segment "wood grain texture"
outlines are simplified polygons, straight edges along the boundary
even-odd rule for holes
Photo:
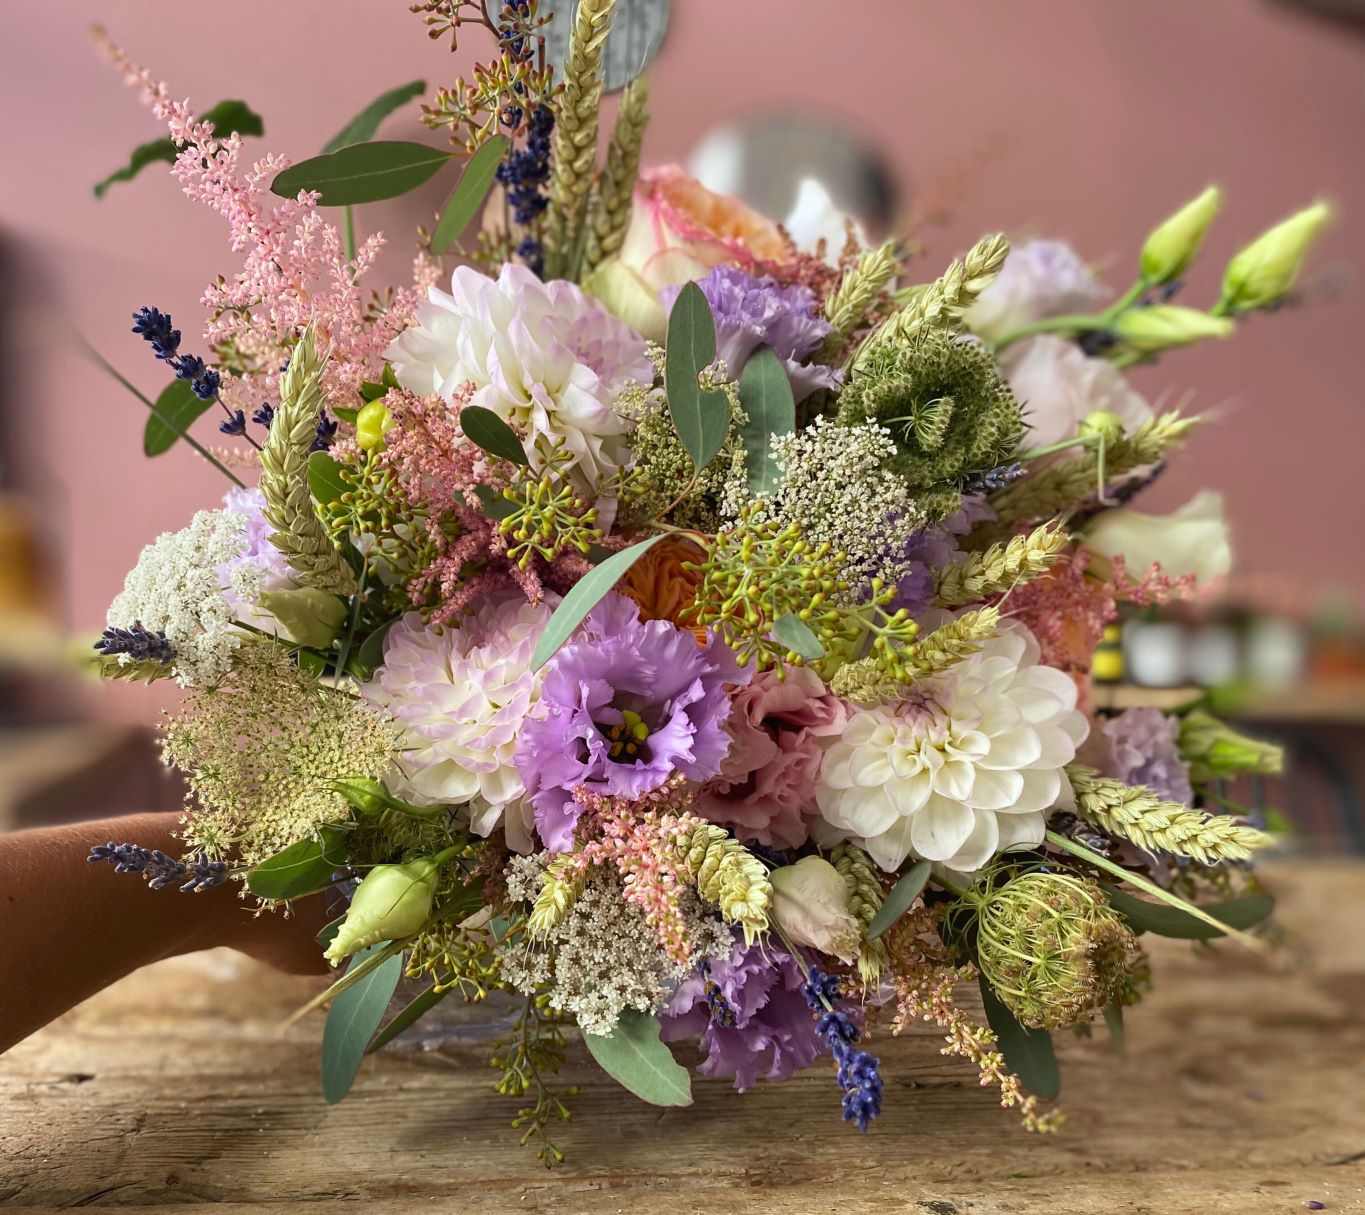
[[[162,963],[108,990],[0,1058],[0,1204],[44,1211],[84,1205],[187,1210],[353,1212],[364,1202],[396,1215],[423,1210],[571,1212],[724,1212],[973,1215],[1019,1212],[1269,1213],[1299,1211],[1312,1200],[1332,1211],[1365,1211],[1365,866],[1343,862],[1267,866],[1291,937],[1283,953],[1267,962],[1225,945],[1201,958],[1190,945],[1161,941],[1153,951],[1158,990],[1128,1018],[1129,1057],[1116,1060],[1104,1036],[1059,1043],[1069,1124],[1055,1137],[1029,1136],[959,1062],[939,1056],[937,1036],[926,1027],[897,1040],[876,1039],[887,1082],[885,1112],[865,1139],[839,1122],[832,1080],[824,1068],[738,1097],[721,1083],[698,1082],[694,1107],[666,1111],[640,1105],[604,1078],[579,1045],[571,1053],[566,1078],[585,1088],[559,1141],[570,1163],[547,1174],[507,1128],[509,1104],[494,1094],[479,1029],[437,1053],[387,1052],[367,1061],[348,1100],[332,1108],[321,1101],[317,1053],[321,1017],[279,1034],[279,1019],[316,989],[312,981],[280,977],[234,955],[210,954]]]

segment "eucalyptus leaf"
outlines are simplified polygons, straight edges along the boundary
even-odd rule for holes
[[[870,940],[879,937],[897,921],[910,907],[922,891],[930,876],[931,864],[927,861],[918,861],[896,883],[868,925],[867,934]]]
[[[316,650],[325,650],[336,640],[347,617],[348,609],[347,602],[338,596],[315,587],[287,587],[276,590],[261,590],[257,601],[262,610],[273,617],[289,641]]]
[[[443,207],[432,235],[430,246],[433,253],[439,255],[445,253],[469,225],[484,202],[493,184],[498,167],[511,142],[505,135],[495,135],[484,142],[469,159],[458,181]]]
[[[177,378],[158,395],[144,429],[143,444],[145,456],[153,457],[168,451],[178,439],[184,436],[192,424],[214,404],[213,400],[205,401],[195,395],[189,382]]]
[[[1206,940],[1225,936],[1223,932],[1177,908],[1144,900],[1107,884],[1105,890],[1111,904],[1135,930],[1177,939]],[[1269,916],[1274,906],[1274,899],[1266,893],[1256,892],[1222,903],[1203,905],[1200,910],[1232,928],[1244,930],[1259,924]]]
[[[416,188],[433,176],[451,157],[450,153],[427,145],[403,141],[376,141],[355,144],[300,162],[277,175],[271,185],[272,192],[281,197],[294,198],[301,190],[318,191],[322,206],[344,206],[371,202],[399,196]]]
[[[341,476],[341,464],[326,451],[317,451],[310,454],[307,470],[308,484],[313,498],[320,505],[327,505],[336,501],[352,488]]]
[[[414,1024],[428,1011],[450,994],[451,988],[438,989],[433,985],[418,995],[394,1016],[368,1046],[365,1053],[370,1054],[381,1049],[396,1037]]]
[[[1060,1091],[1060,1076],[1050,1033],[1044,1029],[1034,1029],[1023,1026],[997,997],[984,977],[980,977],[980,986],[988,1024],[996,1036],[1007,1066],[1031,1092],[1046,1100],[1055,1100]]]
[[[146,167],[155,163],[173,164],[179,151],[173,141],[168,137],[142,143],[133,150],[126,165],[112,173],[93,187],[96,198],[102,198],[112,184],[132,180]],[[200,121],[213,123],[216,137],[223,138],[234,133],[246,136],[259,136],[264,133],[263,120],[242,100],[223,100],[200,115]]]
[[[610,1036],[583,1034],[584,1044],[604,1071],[634,1095],[651,1104],[659,1106],[686,1106],[692,1103],[689,1073],[674,1058],[660,1036],[660,1022],[656,1016],[627,1007],[622,1013]]]
[[[488,453],[523,467],[529,466],[529,460],[517,435],[505,421],[491,410],[481,406],[468,405],[460,410],[459,422],[464,435]]]
[[[665,536],[661,533],[618,552],[592,569],[571,588],[555,610],[537,642],[531,664],[533,670],[539,668],[552,657],[597,604],[644,553]]]
[[[318,840],[302,840],[254,867],[245,875],[248,891],[260,898],[270,900],[282,900],[317,891],[328,885],[335,870],[346,862],[345,832],[335,827],[324,827]]]
[[[340,1101],[349,1091],[369,1043],[380,1023],[402,973],[403,965],[401,953],[394,953],[358,981],[338,994],[332,1002],[324,1029],[322,1044],[322,1083],[324,1096],[329,1105]],[[387,943],[378,943],[355,955],[348,970],[362,965],[372,955],[390,948]]]
[[[677,434],[698,472],[710,464],[724,443],[729,429],[729,405],[723,392],[703,392],[698,382],[699,373],[716,360],[716,338],[714,320],[709,303],[695,281],[683,286],[668,318],[665,381],[670,416]]]
[[[1125,1052],[1125,1038],[1122,1005],[1116,1002],[1106,1006],[1103,1011],[1103,1016],[1116,1051],[1121,1057]]]
[[[365,678],[383,664],[385,642],[389,632],[399,618],[395,617],[383,623],[370,633],[357,649],[352,660],[352,668],[357,665],[361,667]]]
[[[772,635],[791,651],[808,660],[820,659],[826,652],[818,637],[798,615],[787,611],[775,621],[771,631]]]
[[[348,145],[370,140],[374,137],[381,122],[391,113],[425,92],[427,83],[423,80],[416,80],[383,93],[351,119],[322,149],[324,154],[335,152]]]
[[[773,495],[780,486],[782,471],[772,454],[770,441],[773,436],[792,433],[795,429],[795,403],[790,381],[783,363],[770,346],[759,346],[745,365],[739,381],[740,401],[746,417],[739,427],[746,454],[745,468],[748,487],[755,496]]]

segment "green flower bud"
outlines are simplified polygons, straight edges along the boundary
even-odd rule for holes
[[[1063,873],[1035,870],[1021,873],[1009,866],[990,871],[962,900],[976,915],[978,967],[998,997],[1023,1025],[1035,1028],[1059,1028],[1082,1022],[1123,994],[1140,955],[1135,936],[1093,881]]]
[[[1232,258],[1225,272],[1221,305],[1223,311],[1237,313],[1265,307],[1283,298],[1293,285],[1306,255],[1321,229],[1332,215],[1327,203],[1319,202],[1295,214],[1268,230]]]
[[[1271,743],[1241,734],[1205,710],[1196,708],[1182,718],[1179,746],[1181,756],[1190,766],[1190,778],[1198,783],[1244,774],[1275,775],[1283,770],[1283,749]]]
[[[1194,259],[1209,227],[1221,206],[1221,191],[1215,186],[1209,186],[1197,197],[1187,203],[1155,229],[1149,236],[1141,252],[1140,265],[1142,279],[1149,285],[1167,284],[1182,275]]]
[[[352,806],[366,814],[378,814],[388,811],[394,811],[411,816],[428,820],[438,818],[449,812],[450,807],[440,804],[418,806],[401,800],[391,795],[380,781],[371,779],[335,780],[330,787],[345,798]]]
[[[326,648],[336,639],[347,616],[347,604],[337,596],[315,588],[301,588],[261,592],[258,603],[263,609],[275,617],[291,642],[318,649]]]
[[[375,866],[364,878],[354,892],[346,917],[324,956],[333,964],[375,943],[402,939],[420,931],[429,920],[442,857],[424,857],[404,864]]]
[[[385,447],[384,435],[394,424],[394,417],[381,398],[365,404],[359,411],[356,421],[356,436],[358,445],[365,451],[382,451]]]
[[[1087,415],[1079,424],[1078,433],[1081,437],[1099,436],[1109,444],[1114,444],[1123,438],[1125,432],[1122,422],[1111,410],[1096,410]]]
[[[1123,313],[1114,321],[1112,331],[1122,341],[1140,352],[1157,352],[1168,348],[1191,344],[1206,338],[1220,338],[1230,336],[1235,326],[1231,320],[1194,309],[1171,305],[1156,305],[1151,307],[1131,309]]]

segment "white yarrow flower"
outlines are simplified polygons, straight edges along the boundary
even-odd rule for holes
[[[895,870],[911,855],[966,873],[978,869],[1000,852],[1043,842],[1046,811],[1069,800],[1070,788],[1063,771],[1089,730],[1085,716],[1076,709],[1077,688],[1066,674],[1039,664],[1039,645],[1024,626],[1008,623],[999,635],[945,673],[924,682],[907,701],[853,710],[843,735],[828,744],[816,791],[817,806],[828,829],[824,837],[853,839],[885,870]],[[925,621],[926,632],[938,621]]]

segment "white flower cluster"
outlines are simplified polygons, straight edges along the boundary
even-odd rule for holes
[[[144,549],[107,613],[107,625],[117,628],[139,627],[163,634],[174,648],[175,679],[184,687],[216,685],[228,671],[243,634],[234,627],[235,613],[233,602],[254,602],[259,594],[264,573],[260,566],[235,562],[245,545],[245,518],[231,511],[199,511],[184,530],[164,533]],[[224,589],[236,597],[231,603]]]
[[[897,450],[888,430],[876,424],[842,426],[819,417],[803,432],[772,436],[771,451],[782,471],[781,487],[768,510],[779,522],[799,524],[810,543],[829,542],[834,550],[846,553],[849,581],[856,586],[876,576],[894,584],[905,574],[906,540],[922,521],[903,479],[885,467]]]
[[[687,911],[689,940],[695,944],[695,953],[685,966],[663,951],[656,932],[639,907],[624,900],[622,882],[612,868],[594,868],[565,918],[534,948],[520,943],[507,946],[499,956],[503,977],[523,995],[548,990],[551,1008],[574,1017],[584,1034],[610,1035],[624,1009],[631,1008],[650,1013],[664,1006],[676,985],[701,958],[728,957],[734,944],[731,929],[705,911],[695,897]],[[549,853],[512,858],[505,872],[510,899],[530,903],[536,898]]]

